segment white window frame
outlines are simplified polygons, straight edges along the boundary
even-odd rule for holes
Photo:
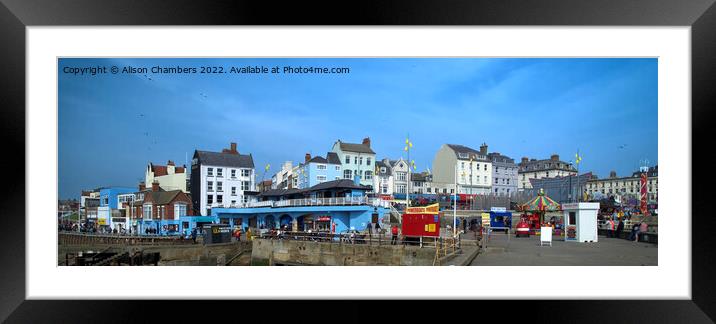
[[[317,164],[316,167],[317,170],[326,170],[327,168],[328,167],[324,164]]]
[[[214,190],[213,185],[213,181],[207,181],[207,192],[213,192]]]
[[[223,177],[223,168],[217,168],[217,177]]]
[[[323,182],[327,181],[327,177],[324,175],[318,175],[317,174],[316,179],[319,182]]]
[[[207,170],[207,176],[213,176],[213,167],[208,167]]]

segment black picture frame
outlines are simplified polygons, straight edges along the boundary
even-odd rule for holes
[[[714,119],[711,111],[716,104],[713,87],[716,83],[716,7],[713,0],[690,1],[674,0],[632,0],[456,1],[423,0],[383,1],[325,2],[321,1],[276,3],[271,1],[217,1],[212,3],[182,0],[145,2],[101,0],[0,0],[0,56],[0,92],[2,135],[4,147],[2,196],[3,212],[0,240],[2,275],[0,279],[0,318],[12,322],[124,322],[136,320],[171,319],[155,313],[138,315],[134,312],[114,312],[115,309],[131,309],[140,302],[144,304],[137,310],[163,307],[200,309],[231,308],[238,304],[220,306],[213,302],[173,301],[161,306],[155,302],[137,301],[30,301],[25,298],[25,227],[26,204],[33,204],[33,198],[25,195],[26,160],[25,155],[25,39],[27,26],[146,25],[426,25],[621,26],[691,26],[692,100],[692,157],[679,157],[691,165],[692,174],[709,172],[713,154],[710,143]],[[691,182],[692,208],[673,218],[692,217],[692,300],[532,301],[512,302],[507,306],[481,300],[479,308],[506,307],[511,311],[541,309],[550,311],[531,313],[529,320],[559,322],[710,322],[716,319],[716,288],[713,277],[716,273],[716,256],[711,228],[716,228],[716,218],[710,216],[708,202],[715,190],[705,181],[695,181],[692,176]],[[367,312],[354,303],[344,301],[325,310],[329,312],[359,314]],[[399,314],[400,321],[422,318],[423,312]],[[260,318],[262,314],[246,311],[239,315],[241,320]],[[254,302],[242,301],[241,308],[247,310],[255,308]],[[188,312],[199,319],[211,314]],[[305,302],[291,304],[293,308],[307,307]],[[624,278],[638,277],[638,273],[627,273]],[[681,226],[680,220],[673,220],[672,226]]]

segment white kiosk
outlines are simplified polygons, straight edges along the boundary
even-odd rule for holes
[[[561,206],[564,214],[565,236],[565,241],[580,242],[598,242],[597,227],[597,216],[600,205],[599,203],[583,202],[577,203],[566,203]]]

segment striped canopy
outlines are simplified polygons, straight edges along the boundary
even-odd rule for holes
[[[522,211],[557,211],[561,209],[561,205],[545,195],[543,190],[540,190],[537,197],[532,199],[526,203],[520,206]]]

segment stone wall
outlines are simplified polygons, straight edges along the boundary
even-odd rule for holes
[[[432,265],[435,255],[435,249],[426,247],[395,245],[396,246],[387,245],[345,244],[305,241],[279,240],[255,239],[253,243],[251,258],[251,265],[318,265],[343,266],[378,265],[382,266],[393,265]]]

